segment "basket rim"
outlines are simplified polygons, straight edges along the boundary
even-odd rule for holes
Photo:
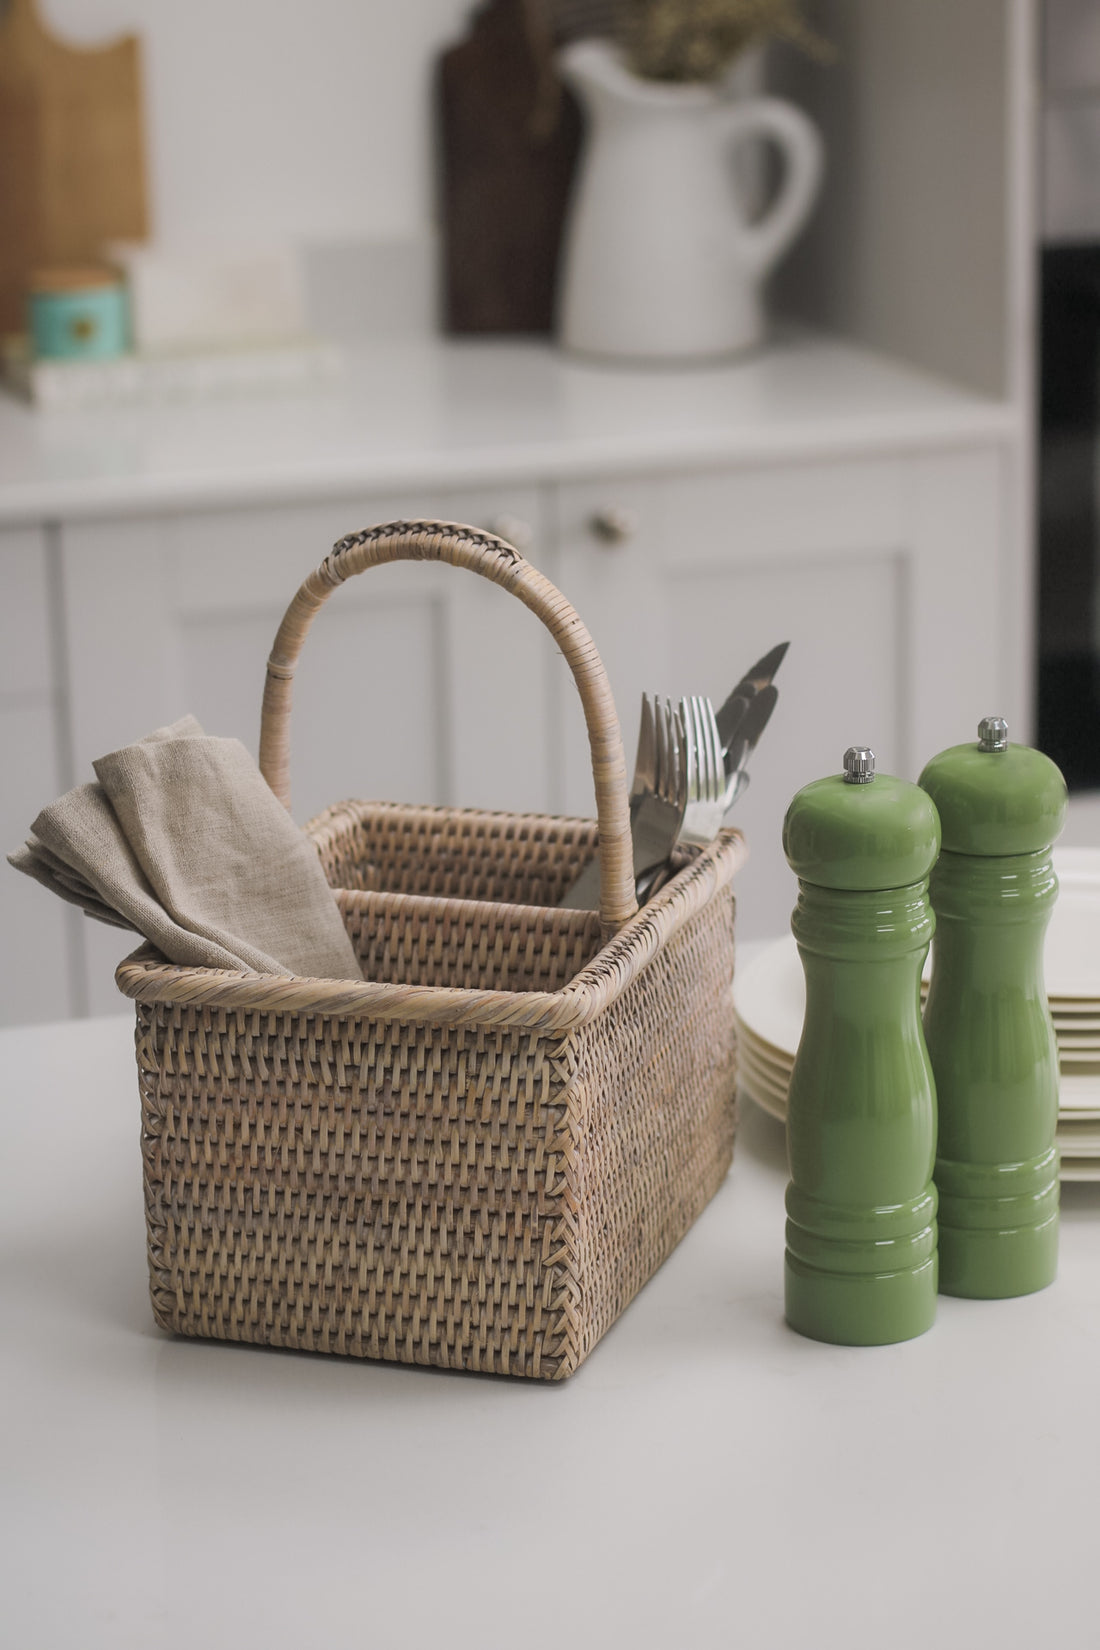
[[[138,1003],[312,1014],[325,1018],[352,1017],[430,1025],[518,1028],[541,1032],[570,1032],[588,1024],[616,1000],[668,942],[730,882],[749,854],[742,831],[726,828],[609,939],[585,967],[557,992],[516,992],[308,978],[190,967],[168,963],[147,943],[124,959],[116,970],[115,981],[122,994]],[[454,815],[454,809],[416,810]],[[394,900],[426,897],[390,894]],[[531,822],[551,817],[530,815]]]
[[[327,805],[303,825],[303,832],[320,848],[327,834],[345,823],[348,812],[361,817],[364,813],[390,814],[439,819],[441,823],[460,819],[475,825],[529,827],[533,839],[570,830],[591,835],[594,844],[598,835],[598,821],[590,816],[523,812],[501,809],[421,803],[404,803],[379,799],[345,798]]]

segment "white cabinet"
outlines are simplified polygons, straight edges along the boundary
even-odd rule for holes
[[[77,767],[86,769],[94,757],[190,710],[213,732],[240,737],[255,755],[266,660],[281,617],[299,585],[341,535],[383,520],[428,515],[486,526],[505,515],[531,526],[531,558],[540,560],[539,497],[533,488],[495,494],[383,496],[318,505],[174,515],[63,528],[62,553],[72,692],[72,741]],[[396,797],[412,801],[477,800],[486,806],[537,807],[546,805],[544,678],[540,627],[521,605],[484,579],[438,565],[398,564],[373,570],[341,588],[314,622],[296,679],[293,733],[293,813],[302,820],[340,796]]]
[[[4,864],[0,880],[0,1024],[17,1024],[66,1018],[82,1009],[75,959],[81,918],[50,894]],[[0,702],[0,747],[6,772],[0,792],[0,841],[6,854],[22,843],[38,810],[66,788],[58,758],[54,712],[50,702],[15,704]]]
[[[492,491],[376,496],[320,505],[183,514],[66,526],[60,535],[75,772],[90,776],[92,759],[190,711],[213,733],[236,736],[256,755],[266,659],[283,613],[303,579],[342,535],[383,520],[428,516],[495,528],[526,527],[531,560],[542,560],[541,500],[533,487]],[[530,611],[488,580],[442,565],[402,563],[371,570],[338,590],[314,622],[296,675],[292,746],[292,811],[300,823],[343,796],[543,811],[551,807],[551,643]],[[119,1003],[111,976],[127,937],[85,922],[79,940],[91,1011],[108,1012]]]
[[[784,929],[794,896],[779,837],[786,801],[806,781],[837,769],[846,743],[871,743],[883,769],[913,777],[934,750],[967,737],[977,717],[996,708],[1020,724],[1026,703],[998,613],[1007,449],[990,438],[946,449],[655,468],[494,488],[417,488],[318,502],[134,515],[5,536],[3,568],[10,596],[0,734],[11,779],[3,803],[10,847],[45,800],[91,773],[92,759],[190,710],[213,732],[240,737],[255,754],[266,659],[282,614],[298,586],[339,536],[380,520],[425,515],[528,533],[527,553],[568,596],[594,636],[619,706],[629,772],[641,692],[709,694],[718,705],[748,664],[782,638],[792,644],[779,676],[780,705],[751,764],[752,783],[736,815],[753,851],[739,887],[739,930],[748,939]],[[291,764],[293,813],[302,822],[331,801],[352,796],[591,815],[593,800],[584,722],[570,674],[533,615],[492,583],[440,565],[401,564],[373,570],[341,588],[317,617],[296,675]],[[121,1009],[112,976],[128,937],[80,918],[10,873],[3,882],[4,1015],[9,1021]]]
[[[717,707],[746,667],[779,640],[792,643],[777,680],[780,702],[749,768],[752,781],[734,820],[746,831],[753,852],[739,883],[739,926],[746,939],[781,932],[788,920],[796,886],[780,851],[782,815],[795,789],[839,768],[846,744],[870,744],[882,770],[913,778],[934,751],[968,737],[985,707],[1016,701],[1011,682],[1005,681],[988,603],[996,599],[1001,505],[1000,458],[992,449],[951,454],[692,473],[641,481],[629,477],[561,489],[559,566],[562,584],[590,627],[616,690],[630,766],[640,692],[710,694]],[[591,811],[582,722],[565,695],[558,710],[565,733],[564,811]],[[603,543],[591,524],[609,515],[632,521],[634,529],[614,544]]]
[[[66,783],[58,715],[58,678],[51,596],[55,569],[45,530],[28,528],[0,531],[0,844],[6,854],[23,841],[34,816]],[[0,881],[0,1024],[67,1017],[81,1006],[74,992],[71,952],[78,921],[58,901],[4,865]]]

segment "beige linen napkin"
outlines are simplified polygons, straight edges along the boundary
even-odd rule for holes
[[[39,813],[26,846],[9,857],[10,863],[98,919],[138,930],[171,960],[180,964],[322,978],[357,979],[363,977],[314,847],[280,805],[239,740],[209,737],[190,716],[92,764],[99,782],[78,787]]]

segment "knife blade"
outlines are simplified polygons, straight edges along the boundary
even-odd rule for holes
[[[734,736],[726,752],[726,770],[728,776],[740,775],[744,770],[746,764],[775,708],[778,696],[777,689],[771,684],[767,684],[753,697],[735,732]]]
[[[773,678],[789,647],[789,642],[785,641],[774,647],[752,666],[737,684],[716,714],[718,728],[724,751],[728,751],[729,746],[751,702],[762,690],[771,685]],[[732,771],[727,760],[727,773]]]

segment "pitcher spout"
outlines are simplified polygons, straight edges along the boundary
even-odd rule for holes
[[[673,84],[641,79],[628,69],[619,50],[609,40],[583,39],[571,43],[558,52],[557,63],[562,77],[590,109],[630,106],[651,111],[662,108],[671,113],[691,107],[708,107],[713,101],[713,88],[703,84]]]

